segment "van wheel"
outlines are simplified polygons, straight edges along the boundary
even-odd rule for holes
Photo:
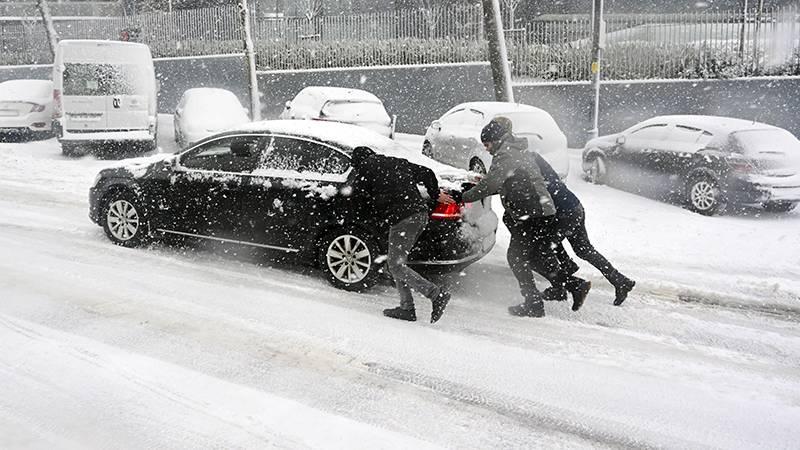
[[[109,239],[115,244],[127,247],[137,247],[145,244],[149,240],[148,233],[149,226],[146,214],[139,200],[133,193],[126,191],[118,191],[109,195],[104,203],[102,218],[104,231]]]
[[[68,157],[75,157],[81,155],[79,148],[76,144],[69,143],[61,143],[62,155]]]
[[[687,183],[687,200],[690,208],[694,211],[704,215],[711,216],[720,213],[725,209],[726,203],[719,188],[718,182],[709,176],[697,176]]]
[[[349,291],[363,291],[375,285],[379,278],[379,269],[380,263],[375,262],[379,251],[374,238],[369,234],[356,229],[337,229],[327,234],[321,241],[319,252],[319,264],[329,282],[337,288]]]

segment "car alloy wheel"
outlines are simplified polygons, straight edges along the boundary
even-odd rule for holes
[[[372,255],[366,243],[358,237],[349,234],[345,234],[338,237],[331,242],[326,251],[326,257],[327,267],[334,277],[344,283],[356,283],[360,282],[366,278],[372,268]]]
[[[483,175],[487,173],[486,169],[482,161],[478,159],[473,159],[470,163],[470,165],[469,170],[476,173]]]
[[[606,175],[607,171],[605,162],[603,158],[597,155],[592,161],[590,168],[589,175],[589,179],[591,183],[598,184],[605,184]]]
[[[147,240],[148,226],[146,218],[143,210],[135,196],[131,193],[125,192],[119,192],[111,195],[105,204],[105,210],[103,228],[110,240],[116,244],[128,247],[135,247],[143,244]]]
[[[380,249],[370,234],[354,227],[347,227],[331,231],[320,241],[319,252],[319,264],[329,282],[338,288],[350,291],[360,291],[370,288],[376,284],[382,271],[376,257]]]
[[[140,224],[139,215],[134,205],[123,199],[119,199],[110,204],[107,213],[107,220],[109,228],[109,232],[117,239],[121,241],[127,241],[135,237],[139,230]]]
[[[689,200],[691,208],[698,213],[706,215],[713,215],[721,210],[724,205],[719,188],[714,180],[706,177],[695,179],[689,186]]]

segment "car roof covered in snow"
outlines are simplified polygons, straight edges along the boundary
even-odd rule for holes
[[[47,100],[48,101],[52,100],[53,87],[53,83],[49,80],[18,79],[20,80],[10,80],[0,83],[0,100],[11,101]]]
[[[700,129],[711,133],[717,137],[721,138],[735,131],[762,129],[779,129],[778,127],[753,121],[727,117],[702,115],[666,115],[654,117],[642,122],[631,128],[634,129],[653,124],[660,123],[665,123],[669,125],[681,125]]]
[[[348,152],[359,146],[366,146],[381,154],[403,158],[420,165],[433,169],[438,175],[465,174],[465,171],[440,163],[421,154],[419,150],[412,150],[389,138],[363,127],[337,122],[296,120],[268,120],[240,125],[229,130],[226,134],[247,133],[261,133],[280,134],[310,139],[331,144]]]
[[[469,102],[460,104],[450,109],[445,115],[446,115],[456,110],[468,108],[477,110],[487,115],[494,116],[501,114],[525,112],[542,113],[550,114],[539,108],[529,105],[520,103],[502,102],[482,101],[484,102]]]
[[[300,91],[294,99],[315,108],[322,108],[326,102],[333,101],[347,101],[373,103],[382,103],[378,97],[371,93],[363,90],[357,89],[339,87],[319,86],[308,86]]]

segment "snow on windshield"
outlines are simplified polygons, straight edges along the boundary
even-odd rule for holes
[[[77,96],[99,96],[147,94],[152,87],[152,80],[148,78],[148,72],[145,66],[137,64],[73,63],[65,63],[63,74],[63,94]]]

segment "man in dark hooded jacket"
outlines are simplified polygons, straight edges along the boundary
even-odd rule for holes
[[[463,194],[462,199],[466,202],[474,202],[499,193],[505,212],[502,220],[512,234],[507,255],[509,265],[518,281],[524,300],[522,304],[509,307],[509,313],[520,316],[541,317],[545,315],[542,295],[535,286],[534,271],[543,275],[555,287],[568,290],[573,296],[572,310],[577,311],[582,306],[591,286],[589,282],[568,274],[561,267],[554,249],[558,240],[555,219],[556,209],[540,169],[527,150],[527,140],[517,138],[496,118],[483,128],[481,138],[488,152],[494,156],[489,171],[474,187]]]
[[[351,199],[356,212],[362,219],[379,228],[389,227],[387,267],[394,280],[400,296],[400,306],[382,311],[385,316],[401,320],[416,321],[415,306],[411,290],[417,291],[432,301],[431,324],[440,319],[450,298],[448,291],[427,280],[407,265],[408,255],[427,224],[430,213],[438,202],[453,203],[453,198],[440,191],[437,178],[431,169],[410,162],[404,159],[380,155],[366,147],[357,147],[353,152],[351,161],[353,169],[350,175]]]
[[[546,183],[547,190],[553,200],[556,211],[556,225],[560,238],[555,249],[560,263],[565,272],[572,274],[578,271],[578,267],[566,251],[561,241],[566,238],[576,255],[580,258],[588,262],[600,271],[603,275],[615,288],[615,298],[614,305],[619,306],[625,301],[629,292],[633,289],[635,282],[621,273],[600,253],[595,249],[589,239],[585,224],[585,211],[580,201],[561,179],[557,173],[547,161],[537,152],[529,151],[539,168]],[[566,291],[556,285],[545,290],[544,300],[566,300]],[[497,121],[513,134],[513,126],[511,121],[504,117],[497,117]]]

